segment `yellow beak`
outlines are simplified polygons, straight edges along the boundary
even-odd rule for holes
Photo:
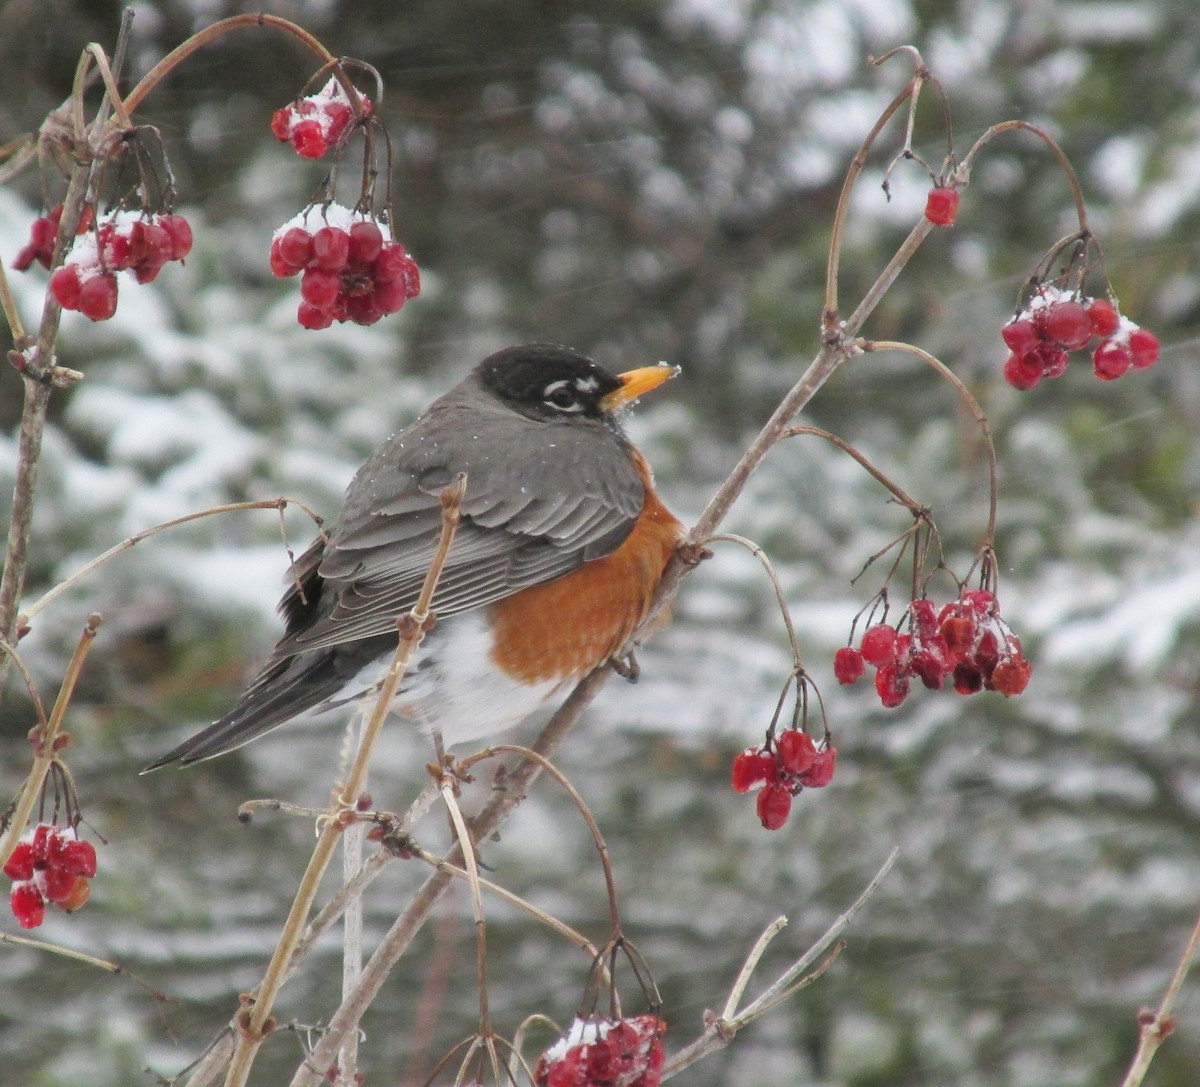
[[[644,394],[651,391],[680,373],[680,367],[661,363],[655,366],[644,367],[618,374],[621,386],[601,399],[600,406],[603,411],[610,412],[630,404]]]

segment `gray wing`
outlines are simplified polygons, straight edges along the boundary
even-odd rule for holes
[[[505,410],[482,410],[475,400],[467,413],[479,432],[463,432],[463,411],[452,402],[440,402],[416,423],[384,444],[362,467],[348,489],[343,509],[331,526],[324,550],[316,546],[303,560],[301,586],[320,597],[307,607],[294,586],[280,605],[290,620],[288,633],[275,649],[275,658],[396,632],[396,618],[414,605],[442,530],[439,494],[461,471],[468,475],[463,517],[434,599],[433,609],[442,617],[495,602],[523,588],[558,578],[618,547],[632,529],[644,501],[644,485],[622,438],[598,419],[593,425],[532,420]],[[502,460],[484,450],[514,451]]]

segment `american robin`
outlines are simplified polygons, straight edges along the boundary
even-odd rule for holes
[[[404,430],[384,442],[355,474],[335,521],[296,562],[279,608],[287,628],[263,669],[227,714],[146,768],[192,763],[234,750],[306,710],[339,706],[377,691],[397,646],[397,619],[414,605],[440,535],[440,492],[461,473],[468,475],[460,525],[434,597],[437,624],[421,645],[394,705],[451,746],[506,728],[619,652],[646,615],[654,590],[681,537],[682,526],[658,498],[647,461],[623,433],[616,412],[678,372],[662,364],[614,375],[586,357],[556,345],[530,344],[493,353]]]

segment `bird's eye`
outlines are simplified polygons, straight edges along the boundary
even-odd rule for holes
[[[544,402],[557,410],[565,412],[575,412],[580,411],[582,406],[579,402],[575,391],[567,380],[553,383],[547,387],[544,393]]]

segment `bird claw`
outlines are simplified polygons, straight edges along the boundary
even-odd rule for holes
[[[631,651],[621,657],[612,659],[609,664],[617,674],[631,684],[637,683],[640,676],[640,665],[633,651]]]

